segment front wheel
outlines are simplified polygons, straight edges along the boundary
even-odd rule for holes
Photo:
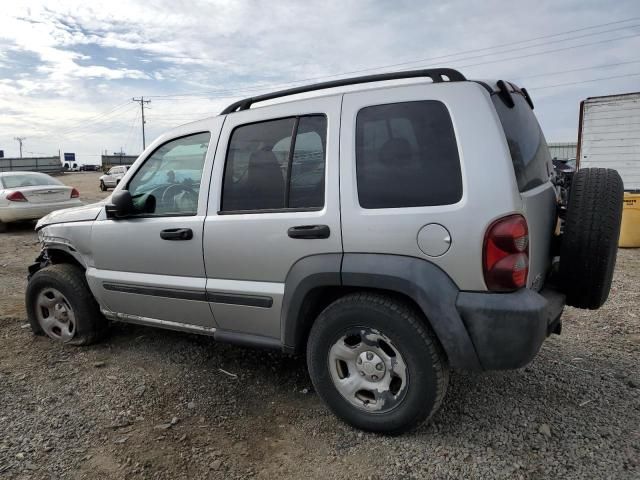
[[[107,189],[106,185],[105,185],[104,181],[101,180],[100,183],[100,190],[102,191],[106,191]]]
[[[345,296],[334,302],[322,312],[315,322],[310,334],[307,347],[307,361],[310,375],[316,391],[338,417],[360,429],[391,434],[399,434],[416,426],[431,417],[439,408],[445,395],[448,382],[448,368],[445,356],[436,338],[418,311],[410,305],[385,295],[362,293]]]
[[[79,267],[69,264],[54,264],[37,271],[30,279],[26,291],[26,306],[29,322],[34,333],[38,335],[45,334],[55,341],[77,345],[87,345],[95,342],[100,339],[106,330],[107,322],[101,313],[97,304],[88,287],[84,273]]]

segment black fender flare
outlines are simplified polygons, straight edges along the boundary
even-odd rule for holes
[[[304,305],[308,294],[314,289],[326,287],[339,287],[341,283],[340,269],[343,255],[338,253],[307,256],[297,261],[288,272],[286,279],[281,311],[281,332],[283,351],[292,353],[302,351],[306,326],[309,319],[305,318]]]
[[[332,287],[367,288],[390,291],[405,295],[412,299],[424,313],[445,351],[452,368],[480,369],[481,367],[476,351],[464,323],[457,310],[456,303],[459,291],[458,287],[446,273],[433,263],[419,258],[397,255],[381,254],[347,253],[342,255],[338,254],[317,255],[303,258],[292,267],[285,281],[285,292],[282,308],[282,337],[285,350],[300,351],[301,333],[304,327],[303,308],[305,298],[311,290],[321,287]]]

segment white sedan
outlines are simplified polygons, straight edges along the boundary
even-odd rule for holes
[[[58,180],[44,173],[32,172],[0,172],[0,232],[6,230],[6,224],[14,221],[38,219],[53,211],[71,207],[84,205],[79,199],[79,193],[77,189],[65,185]]]

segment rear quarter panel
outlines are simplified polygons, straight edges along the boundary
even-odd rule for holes
[[[461,290],[486,290],[482,267],[482,251],[485,230],[494,220],[508,214],[522,212],[523,204],[518,191],[511,159],[502,128],[488,93],[484,88],[473,82],[412,85],[350,93],[344,96],[342,116],[341,157],[341,190],[343,241],[345,253],[381,253],[411,256],[428,260],[443,269]],[[372,105],[418,100],[437,100],[443,103],[449,111],[454,128],[462,170],[463,195],[460,201],[451,205],[403,208],[365,209],[359,206],[355,166],[355,121],[360,109]],[[445,254],[438,257],[427,256],[418,246],[417,236],[421,227],[430,223],[437,223],[446,227],[451,235],[451,246]]]

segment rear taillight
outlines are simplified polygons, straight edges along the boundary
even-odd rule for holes
[[[78,198],[80,196],[79,192],[76,188],[72,188],[71,194],[71,198]]]
[[[490,291],[512,291],[526,286],[529,267],[529,245],[528,228],[525,218],[520,215],[512,215],[495,221],[485,233],[483,256],[483,267],[485,283]]]
[[[19,191],[16,191],[9,193],[6,197],[7,200],[17,202],[27,202],[27,200],[23,194]]]

